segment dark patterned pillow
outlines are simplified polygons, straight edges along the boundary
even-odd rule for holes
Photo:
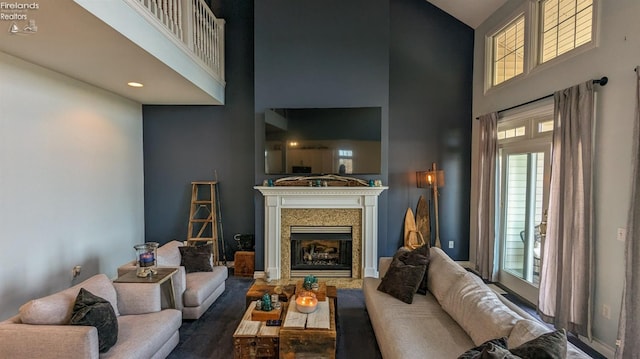
[[[496,345],[491,345],[484,349],[481,354],[480,358],[485,359],[523,359],[518,356],[511,353],[508,349],[500,347]]]
[[[489,340],[477,347],[470,349],[458,357],[458,359],[476,359],[483,358],[483,352],[486,350],[490,352],[495,352],[496,348],[500,348],[505,349],[507,348],[507,337],[502,338],[494,339]]]
[[[200,246],[184,246],[178,247],[181,255],[181,265],[185,267],[186,273],[199,272],[212,272],[213,270],[211,263],[211,246],[207,245],[202,245]]]
[[[118,330],[118,322],[113,308],[109,301],[93,294],[83,288],[81,288],[76,298],[73,309],[70,324],[74,325],[93,326],[98,330],[99,352],[102,353],[106,352],[117,342]]]
[[[429,265],[430,257],[430,251],[429,246],[425,244],[425,245],[422,246],[413,250],[415,251],[413,252],[417,252],[423,255],[427,258],[427,262],[425,271],[416,293],[426,295],[427,291],[428,291],[427,286],[428,269]]]
[[[562,359],[566,358],[567,352],[567,339],[565,329],[561,329],[553,332],[547,333],[540,336],[517,347],[510,350],[511,353],[525,359]]]
[[[416,251],[411,251],[402,247],[395,254],[388,270],[377,289],[394,297],[406,303],[411,304],[415,293],[425,272],[428,261],[428,258]]]

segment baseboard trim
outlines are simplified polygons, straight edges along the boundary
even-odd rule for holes
[[[582,342],[609,359],[614,358],[615,354],[615,349],[597,339],[590,340],[587,338],[580,335],[579,338]]]

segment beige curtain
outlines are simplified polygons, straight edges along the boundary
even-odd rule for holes
[[[497,140],[497,122],[498,116],[495,112],[479,117],[480,130],[479,151],[479,172],[475,185],[477,189],[478,197],[477,227],[476,248],[476,269],[484,280],[497,281],[495,234],[495,206]]]
[[[622,341],[617,349],[615,359],[637,358],[640,354],[640,256],[640,130],[640,65],[636,70],[636,101],[635,124],[633,139],[633,152],[631,200],[628,217],[625,256],[625,281],[623,298],[618,331],[618,338]]]
[[[551,178],[547,232],[544,246],[538,309],[539,313],[544,320],[566,330],[591,338],[591,316],[593,304],[593,297],[592,192],[592,147],[594,112],[594,84],[590,81],[567,89],[554,93],[554,127],[552,147]]]

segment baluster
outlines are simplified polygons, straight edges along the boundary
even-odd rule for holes
[[[224,35],[225,33],[225,29],[222,25],[219,29],[219,40],[220,48],[219,46],[221,56],[219,56],[219,60],[218,63],[219,63],[217,71],[219,76],[223,80],[225,79],[225,75],[224,71],[225,65],[225,59],[223,55],[222,54],[224,53],[225,41]],[[221,23],[224,24],[224,20],[220,20]]]
[[[195,53],[194,49],[193,18],[194,9],[192,0],[182,0],[181,5],[182,3],[181,11],[182,15],[181,18],[181,22],[183,30],[183,40],[187,45],[190,50]]]
[[[217,56],[216,52],[217,48],[216,29],[217,24],[216,26],[215,18],[212,17],[211,22],[211,39],[212,47],[211,51],[212,61],[211,66],[214,67],[217,61]]]
[[[179,32],[179,23],[180,17],[179,19],[178,12],[179,4],[178,0],[172,0],[173,5],[172,10],[172,14],[174,27],[176,36],[180,37]]]
[[[206,59],[206,21],[204,6],[203,2],[201,0],[200,3],[200,22],[201,44],[200,43],[201,50],[201,58]]]
[[[200,2],[196,0],[196,5],[195,3],[196,10],[194,13],[195,18],[194,19],[194,23],[195,37],[196,41],[195,44],[196,52],[199,57],[201,57],[200,48],[201,50],[201,39],[200,18],[200,6],[201,6]]]
[[[211,48],[212,44],[211,23],[211,19],[209,15],[209,13],[207,13],[207,21],[206,25],[207,33],[207,54],[206,56],[207,60],[206,62],[210,67],[211,63]]]
[[[173,9],[174,1],[172,0],[168,0],[168,7],[167,11],[168,17],[168,26],[170,30],[171,31],[175,33],[175,19],[173,13]]]
[[[178,8],[179,4],[178,4],[177,0],[172,0],[172,22],[174,25],[174,33],[179,36],[179,25]]]
[[[198,17],[197,12],[194,12],[193,17],[193,30],[194,48],[194,52],[199,56],[199,41]],[[194,3],[194,7],[198,6]]]
[[[216,26],[216,37],[217,43],[216,48],[217,56],[216,69],[218,73],[219,74],[220,74],[220,70],[223,60],[223,54],[224,54],[223,50],[224,46],[223,47],[224,42],[223,33],[223,26],[219,23],[217,21]]]
[[[176,15],[178,30],[179,31],[178,36],[182,41],[186,43],[186,42],[183,36],[183,31],[182,6],[182,2],[178,0],[177,2],[176,11]]]
[[[166,28],[170,31],[171,31],[171,26],[170,7],[170,0],[162,0],[164,1],[163,5],[164,7],[163,14],[164,12],[165,19],[164,23]]]
[[[155,12],[156,18],[158,18],[162,23],[162,0],[154,0],[155,2],[156,8],[154,14]]]
[[[212,67],[215,69],[217,62],[218,55],[217,52],[218,41],[217,36],[217,24],[213,18],[212,20],[213,28],[212,35]]]

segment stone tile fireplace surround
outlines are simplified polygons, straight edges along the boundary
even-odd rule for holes
[[[356,208],[281,208],[281,243],[280,270],[282,279],[288,279],[292,277],[291,270],[291,247],[290,242],[292,226],[310,226],[319,227],[340,226],[351,227],[352,231],[352,241],[351,278],[356,278],[361,279],[361,237],[362,239],[361,230],[361,210]]]
[[[300,226],[351,226],[353,230],[352,267],[352,278],[378,277],[377,263],[378,223],[378,195],[389,187],[331,187],[255,186],[263,194],[265,206],[265,235],[264,272],[256,271],[255,278],[264,278],[268,272],[270,279],[287,280],[291,278],[290,261],[290,227],[294,225]]]

